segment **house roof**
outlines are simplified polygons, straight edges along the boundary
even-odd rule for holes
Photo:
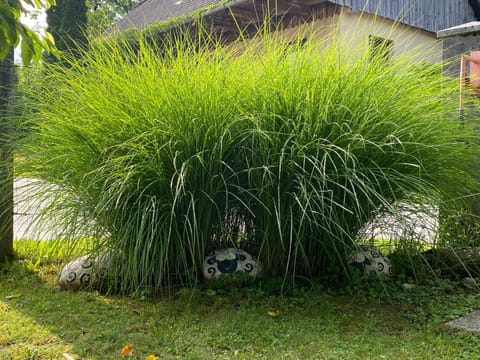
[[[396,19],[405,24],[435,33],[440,30],[476,20],[474,10],[467,0],[358,0],[276,0],[275,4],[289,10],[301,8],[308,8],[323,3],[335,4],[347,7],[357,13],[363,11],[381,16],[392,20]],[[189,15],[203,9],[212,8],[211,12],[223,9],[239,9],[245,12],[247,8],[257,11],[256,7],[261,7],[260,0],[144,0],[135,7],[122,19],[115,26],[122,32],[130,28],[143,29],[151,24]]]
[[[212,6],[218,5],[226,1],[220,0],[143,0],[127,13],[126,16],[116,23],[116,27],[122,32],[130,28],[142,29],[157,22],[165,21],[190,14],[202,9],[208,8]]]

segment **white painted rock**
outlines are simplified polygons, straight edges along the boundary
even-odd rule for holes
[[[209,279],[217,277],[223,274],[230,274],[236,272],[244,272],[252,276],[256,276],[261,274],[261,264],[256,258],[245,251],[240,249],[230,248],[217,250],[205,256],[203,266],[203,274],[205,279]]]
[[[359,269],[361,273],[366,275],[373,274],[381,274],[389,276],[393,275],[393,268],[390,260],[374,247],[364,246],[360,246],[360,248],[351,255],[349,259],[349,264],[354,267]]]
[[[57,283],[61,289],[68,289],[77,290],[82,288],[86,288],[93,285],[104,277],[110,265],[111,259],[109,253],[103,253],[92,259],[92,255],[86,255],[72,261],[64,266],[58,277]]]

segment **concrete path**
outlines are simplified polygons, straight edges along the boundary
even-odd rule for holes
[[[52,240],[57,238],[61,233],[60,227],[56,225],[52,219],[42,217],[41,222],[37,220],[37,216],[43,209],[49,205],[49,201],[39,201],[35,194],[42,190],[42,183],[37,180],[25,178],[16,178],[14,182],[14,239]]]

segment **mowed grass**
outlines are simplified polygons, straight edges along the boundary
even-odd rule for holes
[[[447,330],[441,325],[446,321],[480,307],[480,296],[477,291],[468,291],[459,287],[446,292],[433,287],[420,287],[410,292],[397,291],[388,298],[369,296],[365,288],[351,295],[341,295],[325,289],[310,290],[293,297],[274,296],[257,289],[238,289],[223,291],[188,289],[172,291],[170,295],[148,296],[143,301],[141,295],[126,297],[103,296],[95,292],[78,292],[62,291],[56,287],[56,276],[62,265],[59,258],[44,256],[39,258],[30,253],[21,261],[0,266],[0,359],[60,359],[65,351],[77,359],[119,359],[122,347],[130,343],[135,345],[131,359],[143,359],[153,353],[161,359],[364,359],[478,359],[480,337],[464,332]],[[267,313],[272,306],[279,310],[278,317],[270,317]],[[29,248],[17,242],[17,249]]]

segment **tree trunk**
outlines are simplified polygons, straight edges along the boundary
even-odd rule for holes
[[[10,127],[8,123],[7,112],[14,81],[14,57],[13,48],[11,48],[9,53],[5,59],[0,62],[0,262],[13,257],[13,154],[6,141],[7,140]]]

